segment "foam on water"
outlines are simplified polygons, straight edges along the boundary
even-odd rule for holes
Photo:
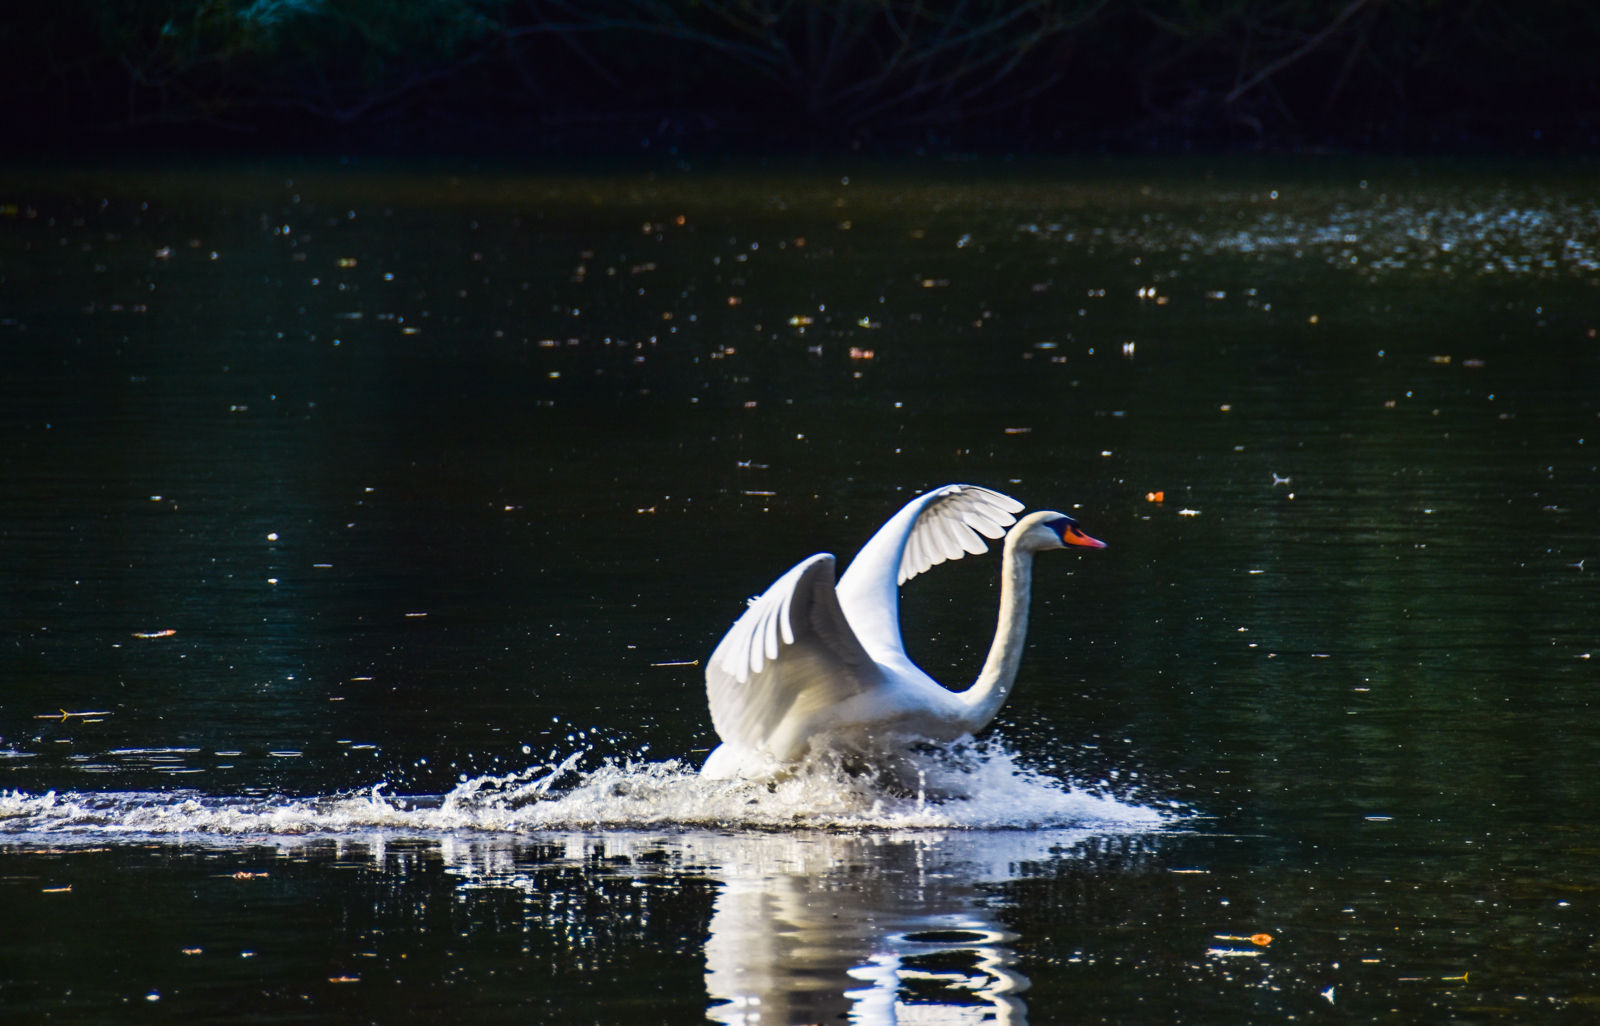
[[[791,778],[772,784],[704,780],[681,761],[608,760],[587,771],[578,768],[589,752],[577,751],[559,763],[536,765],[516,773],[467,779],[443,797],[394,797],[381,782],[367,791],[308,797],[229,797],[190,792],[0,792],[0,834],[159,835],[298,835],[379,829],[397,832],[518,831],[582,828],[700,827],[778,829],[1035,829],[1040,827],[1151,830],[1164,825],[1175,813],[1094,794],[1019,765],[1014,753],[998,745],[961,744],[915,752],[909,758],[920,782],[916,793],[888,792],[827,762],[807,766]]]

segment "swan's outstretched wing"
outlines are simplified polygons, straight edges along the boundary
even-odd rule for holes
[[[726,743],[753,751],[765,751],[786,725],[793,726],[809,712],[835,705],[882,683],[882,673],[856,637],[839,606],[835,590],[835,560],[831,554],[815,554],[786,573],[751,604],[718,645],[708,663],[705,677],[714,727]]]
[[[941,562],[988,550],[983,538],[1000,539],[1024,505],[1001,493],[974,485],[952,484],[927,492],[906,505],[869,540],[851,564],[836,588],[840,605],[863,646],[879,661],[894,666],[909,662],[902,643],[898,620],[898,586]]]

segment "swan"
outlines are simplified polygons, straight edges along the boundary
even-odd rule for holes
[[[821,552],[797,564],[754,600],[719,643],[705,666],[711,718],[722,743],[710,753],[700,772],[704,778],[770,780],[786,774],[812,750],[814,741],[834,750],[868,755],[918,740],[949,741],[982,729],[997,715],[1013,686],[1024,648],[1034,553],[1068,547],[1105,548],[1104,543],[1085,535],[1074,518],[1049,510],[1015,519],[1024,505],[998,491],[967,484],[950,484],[927,492],[908,503],[868,541],[835,586],[835,557]],[[1004,540],[998,629],[981,673],[968,691],[951,692],[910,661],[900,637],[898,587],[937,563],[988,550],[981,536]]]

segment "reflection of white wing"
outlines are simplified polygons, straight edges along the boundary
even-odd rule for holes
[[[973,485],[952,484],[927,492],[906,505],[869,540],[852,562],[837,587],[839,604],[863,645],[878,661],[896,667],[910,664],[903,647],[898,620],[898,586],[937,563],[988,550],[980,535],[993,539],[1001,538],[1024,505],[1001,493]]]
[[[723,639],[708,661],[706,677],[713,723],[724,742],[753,751],[768,750],[779,724],[803,722],[803,713],[836,705],[881,683],[881,673],[857,639],[839,607],[834,585],[834,556],[825,553],[810,557],[782,576],[748,608]],[[786,750],[771,752],[781,760],[792,757]]]

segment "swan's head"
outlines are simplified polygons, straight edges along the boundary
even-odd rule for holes
[[[1098,549],[1106,547],[1105,543],[1091,537],[1083,532],[1074,518],[1055,511],[1039,511],[1024,517],[1010,532],[1018,546],[1035,551],[1073,547]]]

